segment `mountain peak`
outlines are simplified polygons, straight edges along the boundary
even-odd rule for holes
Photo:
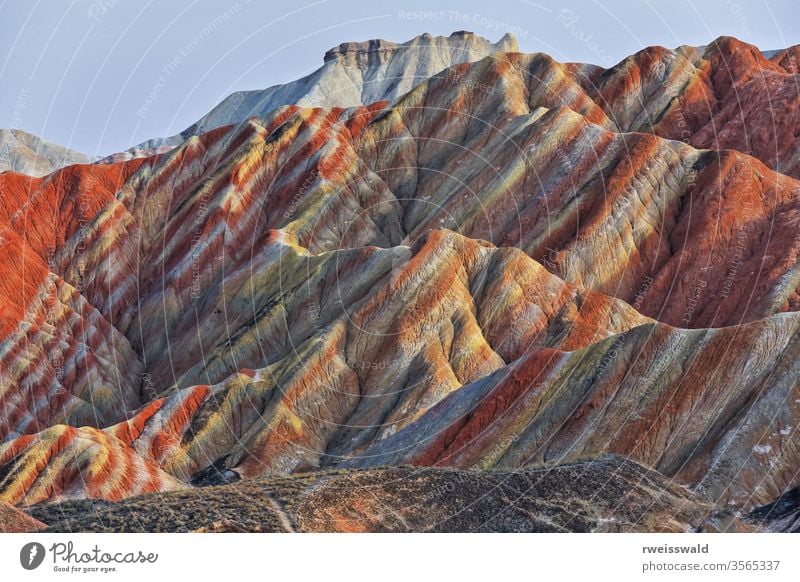
[[[11,171],[38,177],[48,174],[61,167],[69,164],[90,163],[89,157],[60,145],[48,142],[34,135],[18,129],[12,128],[8,129],[0,129],[0,172]]]
[[[434,36],[429,33],[423,33],[404,43],[400,44],[382,39],[374,39],[357,42],[344,42],[326,52],[324,56],[324,63],[341,61],[346,65],[362,67],[380,65],[399,52],[419,51],[420,49],[438,51],[444,50],[465,55],[466,60],[475,60],[494,52],[518,52],[519,48],[515,37],[508,32],[495,44],[487,39],[470,31],[461,30],[453,32],[448,36]]]
[[[519,48],[516,39],[510,34],[506,34],[496,43],[469,31],[457,31],[448,36],[434,36],[426,32],[403,43],[396,43],[382,39],[343,43],[325,52],[323,67],[303,78],[286,84],[257,91],[238,92],[230,96],[179,136],[162,140],[159,145],[180,143],[186,136],[193,135],[226,125],[239,123],[251,117],[263,115],[282,106],[292,104],[308,107],[352,107],[382,101],[394,102],[424,80],[454,65],[478,61],[490,55],[502,52],[518,52]]]

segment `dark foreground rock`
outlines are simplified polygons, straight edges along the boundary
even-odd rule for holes
[[[747,515],[746,520],[761,529],[775,532],[800,533],[800,487],[796,487],[782,495],[773,502],[755,509]]]
[[[240,482],[227,485],[145,495],[114,503],[83,500],[32,507],[31,514],[49,525],[49,532],[175,532],[196,531],[219,532],[270,532],[293,531],[316,532],[494,532],[743,531],[751,528],[736,518],[720,512],[699,497],[656,472],[614,455],[601,459],[513,472],[486,472],[408,467],[347,471],[333,471]]]

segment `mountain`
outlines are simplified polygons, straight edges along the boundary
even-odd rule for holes
[[[494,44],[482,37],[466,31],[458,31],[447,37],[423,34],[401,44],[379,39],[360,42],[343,43],[325,53],[323,66],[301,79],[262,90],[242,91],[231,94],[198,121],[175,137],[152,139],[129,150],[133,157],[180,144],[187,138],[222,126],[241,123],[252,117],[259,117],[287,104],[309,107],[346,107],[366,105],[379,101],[395,101],[425,79],[453,65],[476,61],[492,54],[519,50],[516,39],[508,33]]]
[[[235,93],[178,136],[151,140],[132,149],[130,155],[158,153],[182,143],[187,137],[224,125],[241,123],[287,104],[314,107],[348,107],[388,100],[392,104],[417,84],[449,67],[481,60],[506,63],[505,69],[483,77],[472,74],[467,81],[485,89],[493,88],[498,75],[535,90],[530,96],[538,102],[556,102],[586,116],[588,120],[617,132],[646,132],[701,148],[720,150],[734,149],[757,157],[774,170],[800,178],[800,143],[794,131],[800,111],[797,80],[798,46],[764,54],[755,47],[731,37],[721,37],[704,47],[683,46],[674,50],[651,46],[607,69],[592,64],[558,63],[545,54],[517,55],[517,41],[509,34],[495,44],[471,33],[459,32],[447,38],[423,35],[399,46],[381,40],[345,44],[326,53],[324,66],[303,79],[263,90]],[[500,59],[490,58],[500,54],[507,55]]]
[[[34,135],[15,129],[0,129],[0,172],[10,171],[37,177],[43,176],[50,173],[59,168],[69,165],[90,163],[91,161],[89,157],[59,145],[45,141]]]
[[[445,69],[457,64],[473,62],[497,53],[519,51],[517,41],[508,33],[495,44],[471,32],[459,31],[447,37],[424,34],[401,44],[380,40],[343,43],[325,53],[323,66],[311,74],[296,81],[271,87],[262,91],[246,91],[233,93],[182,134],[196,135],[221,126],[243,122],[251,117],[263,115],[284,105],[296,105],[304,107],[347,107],[370,104],[379,101],[394,102],[421,82]]]
[[[152,339],[152,364],[147,369],[148,389],[161,394],[174,381],[159,372],[168,365],[155,354],[182,353],[181,362],[173,358],[173,370],[183,370],[185,390],[156,399],[129,419],[103,430],[58,425],[0,447],[0,465],[6,465],[13,475],[0,485],[3,497],[26,505],[57,496],[94,490],[95,480],[81,471],[68,474],[40,474],[29,461],[39,458],[62,459],[58,464],[80,457],[102,475],[128,475],[132,478],[101,479],[94,496],[116,499],[136,492],[158,474],[157,490],[170,481],[158,468],[185,481],[193,480],[215,460],[233,455],[243,461],[236,474],[261,474],[265,464],[274,464],[278,472],[321,464],[320,453],[349,417],[385,417],[383,432],[391,433],[409,422],[408,413],[419,415],[448,392],[502,367],[504,363],[539,345],[573,349],[649,321],[622,302],[565,284],[516,249],[499,249],[447,232],[437,231],[403,258],[400,249],[367,249],[313,257],[279,241],[268,243],[259,276],[252,280],[246,272],[225,276],[225,294],[238,304],[254,292],[260,295],[252,307],[265,312],[255,326],[246,324],[228,340],[235,351],[221,357],[206,347],[205,370],[197,369],[204,342],[217,342],[210,334],[201,342],[159,346],[155,332],[147,332]],[[131,380],[120,384],[118,400],[101,393],[73,393],[60,408],[50,399],[44,409],[28,408],[25,416],[7,415],[6,429],[25,427],[27,417],[33,422],[108,425],[100,413],[117,411],[120,420],[135,410],[144,396]],[[279,297],[298,312],[318,303],[317,321],[296,318],[291,338],[285,338],[284,314],[263,309]],[[251,337],[259,332],[271,348],[269,369],[226,371],[226,357],[256,362],[264,357]],[[288,442],[280,443],[298,413],[306,407],[324,407]],[[20,370],[20,388],[33,373],[41,376],[44,359],[28,363],[20,358],[8,366]],[[137,359],[121,372],[119,356],[109,371],[110,357],[106,365],[89,366],[78,360],[74,368],[93,367],[107,379],[137,367]],[[349,283],[332,303],[315,290],[337,287],[340,276]],[[388,395],[359,402],[358,394],[372,384]],[[94,402],[98,412],[94,419],[71,400]],[[220,377],[216,385],[193,385],[198,374],[203,378]],[[269,458],[247,459],[256,449],[269,448]],[[126,359],[130,354],[126,339],[111,335],[108,341],[125,346]],[[493,272],[512,272],[515,277],[490,281]],[[312,280],[297,279],[297,273],[316,272]],[[425,294],[428,313],[416,310]],[[138,467],[148,467],[146,481],[140,480]],[[264,426],[264,420],[274,413],[274,427]],[[310,365],[298,368],[300,352]],[[288,400],[280,392],[297,386]],[[410,306],[405,311],[387,295]],[[375,333],[387,337],[382,343],[373,339]],[[528,286],[528,292],[519,294],[519,284]],[[314,288],[310,297],[301,287]],[[374,296],[362,296],[371,286]],[[360,438],[375,438],[368,430]]]
[[[507,34],[495,44],[468,31],[458,31],[447,37],[424,34],[399,45],[382,39],[344,43],[325,52],[323,66],[306,77],[262,90],[242,91],[231,94],[199,120],[180,134],[166,138],[154,138],[122,152],[112,154],[97,160],[19,130],[0,129],[0,172],[9,171],[40,177],[65,166],[92,162],[113,163],[165,153],[190,137],[226,125],[240,123],[285,105],[299,105],[313,107],[346,107],[369,104],[381,100],[394,101],[427,78],[455,64],[477,61],[491,54],[520,50],[513,35]]]
[[[696,509],[674,521],[669,530],[751,528],[730,517],[724,526],[708,517],[729,511],[745,516],[797,486],[799,404],[800,190],[790,138],[798,126],[791,48],[767,60],[755,47],[724,37],[703,50],[648,48],[610,69],[556,62],[546,55],[500,52],[438,71],[395,98],[352,107],[279,106],[257,117],[189,137],[175,149],[149,157],[67,167],[42,178],[0,174],[0,336],[0,500],[23,508],[97,498],[110,518],[155,503],[203,502],[206,486],[271,488],[273,479],[321,479],[340,470],[376,485],[400,466],[409,488],[385,487],[381,495],[414,499],[465,470],[477,489],[518,471],[522,480],[547,465],[572,476],[576,462],[603,476],[622,454],[656,480],[641,502],[670,485]],[[312,520],[266,509],[264,522],[241,524],[241,508],[166,529],[287,528],[325,530],[336,499],[321,496]],[[345,45],[327,61],[391,62],[393,51],[363,54]],[[602,520],[591,515],[578,524],[558,522],[561,529],[604,529]],[[551,482],[525,503],[536,513],[558,483]],[[487,518],[508,496],[503,488],[474,519]],[[685,116],[691,136],[675,140],[678,114]],[[416,482],[408,465],[437,468]],[[377,520],[366,529],[397,529],[397,523]],[[630,525],[634,501],[615,518]],[[477,522],[455,520],[452,529],[473,529]],[[431,524],[409,514],[414,530]],[[454,512],[452,499],[444,499],[441,512]],[[777,97],[785,106],[764,116]],[[657,528],[658,516],[636,527]],[[546,528],[538,518],[522,529]],[[57,520],[34,514],[57,529]],[[779,121],[780,132],[762,133]]]
[[[791,436],[800,416],[800,391],[795,381],[800,375],[800,318],[795,314],[784,314],[746,325],[712,330],[677,330],[661,325],[643,325],[621,335],[573,352],[536,352],[501,371],[454,392],[406,428],[373,445],[344,466],[428,465],[511,470],[532,464],[568,462],[610,451],[648,466],[691,487],[721,507],[749,508],[776,498],[794,482],[793,471],[800,461]]]
[[[719,150],[734,149],[757,157],[771,168],[794,177],[800,177],[800,157],[795,129],[800,111],[797,83],[796,46],[781,52],[767,60],[757,48],[731,37],[720,37],[700,51],[691,47],[681,47],[673,51],[658,46],[643,50],[606,71],[595,71],[580,75],[577,80],[588,96],[604,110],[610,124],[623,131],[651,132],[662,137],[683,141],[695,147]]]

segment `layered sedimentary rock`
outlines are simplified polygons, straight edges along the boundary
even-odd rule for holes
[[[91,159],[85,155],[54,143],[47,142],[38,137],[23,131],[15,129],[0,129],[0,173],[10,171],[37,177],[41,177],[67,165],[91,163]]]
[[[142,493],[180,489],[187,486],[165,472],[153,461],[135,453],[130,446],[129,426],[136,427],[135,420],[112,429],[100,430],[88,427],[78,428],[62,425],[55,425],[37,434],[18,438],[0,448],[0,463],[3,467],[3,498],[17,505],[25,506],[41,502],[85,497],[116,500]]]
[[[140,359],[121,332],[87,297],[84,287],[110,289],[110,280],[96,272],[86,272],[83,261],[74,262],[70,284],[59,275],[59,254],[71,243],[83,249],[89,223],[111,203],[115,193],[139,162],[133,162],[131,166],[72,166],[38,179],[12,173],[0,175],[0,248],[3,254],[0,287],[0,329],[3,339],[0,349],[0,433],[3,439],[39,431],[59,422],[81,425],[102,426],[121,420],[127,412],[140,406],[139,386],[143,369]]]
[[[775,170],[796,177],[800,176],[800,161],[796,129],[800,112],[800,94],[798,90],[797,47],[792,47],[768,59],[755,47],[731,37],[721,37],[701,49],[682,47],[674,51],[658,47],[646,48],[606,71],[590,70],[576,78],[589,97],[605,111],[611,124],[624,131],[643,131],[682,141],[700,148],[735,149],[759,158]]]
[[[504,84],[530,88],[530,106],[548,101],[573,108],[591,121],[615,131],[651,133],[701,148],[734,149],[757,157],[774,170],[800,178],[800,144],[795,130],[800,112],[797,46],[775,52],[768,57],[755,47],[731,37],[721,37],[703,48],[684,46],[674,50],[651,46],[607,69],[592,64],[558,63],[545,54],[519,55],[516,40],[509,34],[495,44],[471,33],[461,32],[447,38],[423,35],[399,46],[382,40],[343,44],[325,54],[325,65],[304,79],[258,91],[235,93],[224,100],[207,115],[176,137],[150,140],[132,151],[134,155],[180,144],[187,137],[228,124],[238,124],[282,106],[294,104],[309,107],[349,107],[385,100],[394,102],[425,79],[451,66],[485,59],[502,61],[513,68],[503,72]],[[499,88],[493,80],[465,79],[486,91]]]
[[[735,91],[765,105],[764,82],[786,99],[779,122],[796,132],[793,49],[766,59],[743,44],[723,38],[704,50],[649,48],[609,70],[557,63],[543,54],[500,53],[445,69],[391,100],[353,108],[280,107],[257,118],[192,137],[175,150],[145,159],[67,168],[39,180],[11,173],[0,176],[0,233],[3,237],[0,396],[0,499],[21,506],[86,497],[116,501],[133,495],[329,468],[407,464],[506,471],[622,454],[691,489],[713,507],[745,512],[771,502],[798,483],[798,280],[800,182],[792,174],[792,148],[768,156],[766,142],[741,138],[766,126],[755,103],[733,121],[726,109]],[[390,63],[394,48],[375,45],[376,55],[345,45],[327,62]],[[693,116],[687,144],[672,139],[677,111]],[[676,529],[705,526],[695,516],[680,519]],[[662,90],[680,86],[680,98],[665,97]],[[366,529],[394,529],[380,519]],[[696,108],[715,99],[706,117]],[[707,127],[723,128],[709,142]]]
[[[212,464],[245,476],[302,469],[329,463],[327,450],[344,441],[348,450],[406,425],[447,394],[542,346],[574,349],[649,321],[623,302],[564,283],[516,249],[500,249],[439,230],[415,248],[340,251],[319,256],[300,254],[291,246],[276,242],[259,277],[230,275],[222,292],[233,304],[249,300],[253,307],[271,302],[308,310],[308,318],[297,317],[287,326],[284,311],[265,310],[256,323],[247,320],[243,332],[215,339],[210,327],[203,338],[220,348],[198,351],[197,344],[173,342],[166,351],[180,353],[185,360],[172,359],[173,369],[197,358],[203,362],[203,370],[188,369],[180,382],[193,385],[198,377],[218,376],[225,379],[216,385],[195,385],[153,402],[128,421],[105,430],[133,448],[132,454],[188,482]],[[24,467],[37,467],[54,437],[46,432],[0,446],[0,455],[15,468],[0,486],[5,498],[28,505],[43,500],[26,485],[15,489]],[[272,362],[264,369],[230,371],[229,357],[239,366]],[[105,497],[129,494],[127,480],[121,479]],[[84,427],[82,435],[100,443],[108,436]],[[49,493],[49,474],[30,474]],[[358,280],[364,285],[337,289],[344,282]],[[165,380],[154,373],[149,379],[154,387]],[[316,293],[325,287],[334,290],[331,298]],[[315,273],[311,279],[298,279],[297,273]],[[155,363],[155,369],[168,367],[167,359]],[[290,296],[278,300],[271,294],[283,292]],[[418,309],[424,296],[426,309]],[[266,362],[263,350],[270,345]]]
[[[347,466],[376,466],[406,463],[488,469],[514,469],[541,462],[565,462],[608,451],[626,456],[689,485],[722,506],[752,507],[772,500],[795,481],[799,450],[794,437],[800,414],[800,334],[797,314],[783,314],[747,325],[713,330],[680,330],[658,324],[646,325],[572,353],[541,350],[452,394],[405,429],[366,450]]]

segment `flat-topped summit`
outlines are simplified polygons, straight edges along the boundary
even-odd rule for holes
[[[324,58],[324,63],[340,61],[349,66],[370,66],[383,63],[397,52],[409,52],[423,50],[462,52],[470,60],[477,60],[494,52],[518,52],[519,48],[515,37],[509,33],[504,36],[496,43],[492,43],[488,40],[472,32],[463,30],[454,32],[449,36],[435,36],[425,33],[401,44],[381,39],[372,39],[367,41],[342,43],[326,52]]]
[[[324,56],[325,63],[341,59],[347,60],[352,59],[356,59],[371,55],[391,53],[395,52],[401,45],[382,39],[373,39],[368,41],[358,42],[345,42],[327,51]]]

